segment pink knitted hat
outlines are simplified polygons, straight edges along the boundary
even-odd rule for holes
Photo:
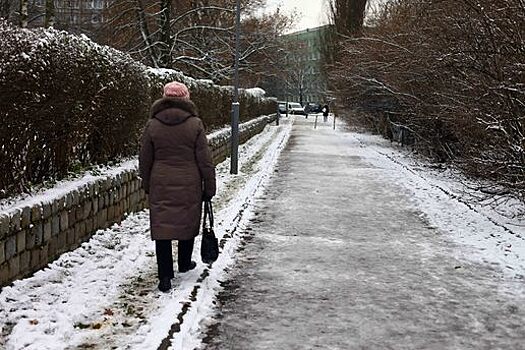
[[[190,98],[190,94],[188,89],[187,86],[182,83],[178,82],[170,82],[164,86],[164,97],[172,97],[184,99],[188,99]]]

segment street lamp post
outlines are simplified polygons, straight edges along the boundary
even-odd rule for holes
[[[239,62],[240,40],[240,0],[236,0],[236,19],[235,28],[236,32],[235,37],[235,52],[234,75],[234,97],[232,105],[231,137],[231,161],[230,174],[238,174],[238,158],[239,136],[239,114],[240,110],[239,99]]]

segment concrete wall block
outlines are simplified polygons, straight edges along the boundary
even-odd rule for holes
[[[46,203],[42,204],[42,218],[45,219],[49,218],[52,214],[52,204],[50,203]]]
[[[80,194],[78,190],[74,190],[71,192],[72,200],[72,206],[78,206],[80,203]]]
[[[98,206],[99,201],[99,197],[97,196],[98,197],[93,197],[92,202],[92,210],[93,214],[94,214],[98,213],[99,209],[99,204]]]
[[[57,235],[58,243],[58,251],[61,252],[65,251],[67,247],[67,230],[63,231],[62,230],[58,236]]]
[[[53,200],[51,204],[52,214],[57,214],[59,211],[59,200],[55,199],[56,200]]]
[[[20,272],[22,275],[29,272],[30,271],[30,267],[31,251],[24,251],[24,252],[20,254]]]
[[[15,209],[12,213],[10,217],[10,230],[11,232],[15,231],[19,231],[21,228],[21,217],[22,211],[18,209]]]
[[[89,234],[93,234],[95,231],[93,223],[93,217],[90,217],[85,220],[85,225],[86,233]]]
[[[32,250],[35,245],[37,240],[36,238],[36,234],[33,230],[32,228],[27,231],[26,237],[26,241],[25,250]]]
[[[5,256],[6,260],[10,260],[16,253],[17,252],[16,241],[16,236],[10,236],[9,238],[8,236],[5,242]]]
[[[27,207],[22,208],[21,217],[21,227],[24,228],[28,228],[31,222],[31,207],[27,206]]]
[[[99,205],[99,210],[102,209],[107,208],[109,205],[109,193],[107,192],[105,192],[103,196],[103,206],[104,207],[100,208],[100,202]]]
[[[111,190],[114,186],[113,179],[111,178],[107,178],[105,181],[105,191],[107,192]]]
[[[130,207],[133,207],[138,201],[138,196],[137,192],[133,192],[129,197]]]
[[[74,207],[72,207],[68,212],[68,223],[69,227],[73,227],[76,222],[77,222],[76,217],[76,212]]]
[[[77,224],[79,227],[79,235],[82,240],[88,233],[86,231],[86,223],[87,222],[83,221]]]
[[[7,263],[7,262],[2,265],[0,265],[0,285],[4,285],[8,283],[10,281],[9,276],[9,267]]]
[[[43,222],[43,240],[46,242],[50,240],[52,236],[52,223],[50,219],[49,219]]]
[[[74,193],[70,192],[66,194],[65,199],[65,206],[64,208],[68,210],[72,207],[73,203],[73,194]]]
[[[92,198],[94,195],[94,184],[92,183],[88,184],[87,185],[86,194],[86,198]]]
[[[77,205],[74,210],[75,212],[75,221],[78,222],[83,220],[84,212],[84,206],[82,205]]]
[[[66,233],[67,245],[67,249],[72,248],[72,247],[75,243],[75,232],[74,228],[70,228],[72,229],[68,229]]]
[[[51,219],[52,231],[52,236],[58,236],[58,235],[60,232],[60,217],[57,213],[56,215],[53,215]]]
[[[66,209],[66,196],[64,196],[58,199],[58,212],[60,212]]]
[[[17,277],[20,272],[20,257],[21,256],[17,255],[13,257],[8,261],[9,271],[9,278],[12,279],[16,277]]]
[[[24,230],[20,230],[16,235],[16,244],[17,248],[16,252],[19,253],[20,253],[25,250],[26,246],[26,231]]]
[[[32,270],[35,270],[40,267],[40,248],[35,248],[29,253],[31,253],[30,264]]]
[[[69,219],[68,212],[65,210],[64,210],[60,212],[60,231],[64,231],[68,229],[69,225]]]
[[[92,184],[93,188],[94,196],[98,196],[100,192],[100,186],[101,182],[102,181],[98,180],[96,181]]]
[[[102,209],[99,213],[98,227],[101,228],[105,228],[107,227],[108,215],[108,209],[106,208],[104,209]]]
[[[38,246],[43,244],[44,243],[43,224],[44,223],[40,222],[39,223],[34,225],[31,229],[31,231],[35,238],[35,245],[37,245]]]
[[[9,216],[5,215],[0,215],[0,239],[4,239],[7,235],[9,231],[10,227],[10,220]]]
[[[58,237],[52,237],[49,242],[48,255],[49,253],[49,261],[54,260],[58,254],[59,249],[58,248]]]
[[[6,258],[5,253],[5,240],[0,240],[0,265],[1,265],[5,262]]]
[[[75,243],[76,243],[80,242],[82,238],[81,229],[81,223],[77,223],[74,227],[74,233],[75,239],[74,237]]]
[[[41,268],[48,264],[49,260],[50,262],[49,253],[49,246],[50,245],[46,244],[41,247],[40,248],[40,263],[39,268]]]
[[[108,221],[112,221],[115,218],[116,214],[115,205],[112,205],[107,208],[107,219]]]
[[[92,210],[92,205],[93,205],[91,200],[86,200],[88,201],[84,202],[83,207],[82,220],[86,220],[90,215]]]
[[[43,214],[43,210],[42,205],[38,204],[35,205],[31,207],[31,217],[30,221],[34,223],[34,222],[39,221],[42,219]]]

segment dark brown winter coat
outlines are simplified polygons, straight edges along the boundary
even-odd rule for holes
[[[172,98],[162,98],[154,103],[151,109],[151,117],[146,126],[142,139],[142,145],[139,158],[139,169],[144,189],[149,195],[151,232],[152,240],[187,240],[195,237],[199,231],[201,215],[201,206],[203,194],[210,198],[216,193],[215,170],[202,121],[198,118],[194,104],[188,100]]]

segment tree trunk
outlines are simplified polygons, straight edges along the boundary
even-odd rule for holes
[[[20,26],[23,28],[27,28],[28,22],[28,0],[21,0],[20,3]]]
[[[152,66],[157,67],[159,66],[157,56],[154,49],[149,28],[147,21],[143,4],[142,0],[136,0],[136,14],[138,22],[140,33],[149,53],[150,59]]]
[[[45,11],[45,17],[44,26],[47,27],[53,27],[55,22],[55,7],[54,0],[46,0]]]
[[[332,20],[336,27],[338,33],[349,35],[355,34],[361,30],[363,25],[368,0],[332,0],[330,6],[331,10]]]
[[[167,68],[171,68],[172,64],[171,49],[171,25],[170,21],[171,15],[171,0],[161,0],[161,10],[159,22],[160,32],[160,40],[161,45],[160,50],[160,57],[159,62],[162,67]]]

